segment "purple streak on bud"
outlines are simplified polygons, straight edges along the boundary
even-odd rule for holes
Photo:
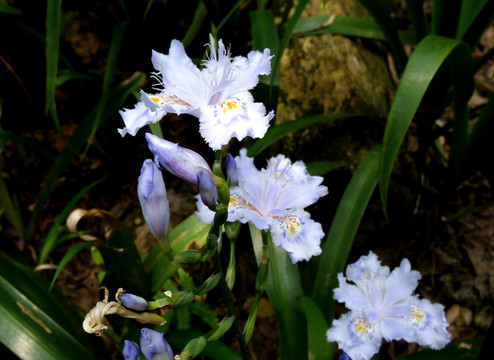
[[[125,360],[140,360],[138,345],[134,342],[133,341],[125,340],[124,342],[123,351],[123,355]]]
[[[197,185],[197,173],[201,170],[210,175],[213,174],[210,167],[204,158],[192,150],[181,147],[177,144],[160,138],[147,132],[146,134],[146,138],[150,150],[155,156],[155,162],[169,171],[176,176],[190,183]]]
[[[339,360],[350,360],[349,356],[345,353],[342,353],[339,358]]]
[[[213,211],[216,208],[218,196],[218,191],[213,181],[210,176],[201,170],[197,174],[197,183],[199,188],[201,199],[205,205]]]
[[[164,338],[163,333],[152,330],[151,329],[143,328],[141,331],[141,335],[140,340],[141,350],[145,357],[149,360],[173,360],[174,356],[171,348]]]
[[[148,305],[147,301],[143,298],[139,296],[128,293],[125,293],[120,296],[120,300],[121,302],[126,308],[138,311],[142,311],[146,309],[147,309]]]
[[[153,234],[159,240],[167,237],[170,225],[170,216],[169,203],[166,194],[166,190],[162,174],[156,165],[152,160],[148,159],[144,161],[138,181],[138,195],[145,221]]]
[[[230,184],[235,185],[239,184],[238,183],[238,176],[236,163],[234,157],[230,154],[228,152],[226,159],[226,169],[227,175],[230,179]]]

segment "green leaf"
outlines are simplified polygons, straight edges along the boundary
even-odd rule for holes
[[[26,297],[4,278],[0,276],[0,291],[2,294],[2,299],[0,302],[0,313],[2,320],[0,323],[0,341],[5,345],[20,358],[25,360],[32,359],[94,359],[94,357],[63,328],[40,309],[31,300]]]
[[[456,37],[468,43],[472,49],[474,49],[480,37],[491,23],[494,16],[494,1],[490,0],[479,0],[473,1],[467,0],[463,0],[461,10],[457,33]]]
[[[145,273],[143,265],[139,254],[136,248],[132,234],[126,228],[122,228],[113,232],[113,233],[107,241],[109,247],[98,247],[101,253],[107,266],[106,275],[115,274],[119,285],[118,286],[123,288],[130,293],[139,294],[144,298],[148,298],[149,292],[149,280]]]
[[[365,157],[357,168],[348,185],[341,199],[331,225],[328,235],[324,244],[317,271],[314,284],[312,298],[323,312],[329,324],[333,315],[333,309],[332,290],[337,284],[337,274],[343,271],[356,233],[365,210],[377,184],[379,164],[380,145],[370,151]]]
[[[399,39],[397,28],[389,12],[383,4],[381,0],[358,0],[368,11],[377,23],[386,37],[388,43],[395,60],[397,69],[400,73],[407,63],[407,55]]]
[[[270,235],[268,235],[268,255],[269,259],[268,268],[268,273],[266,283],[266,291],[274,308],[278,325],[281,357],[284,360],[294,360],[307,359],[308,353],[306,321],[303,311],[299,302],[303,295],[302,287],[297,266],[292,263],[286,250],[275,246]],[[257,261],[260,265],[262,254],[262,239],[260,231],[251,224],[249,224],[249,228],[251,235]]]
[[[251,11],[250,16],[253,45],[254,50],[262,51],[267,48],[270,49],[271,54],[277,54],[279,49],[279,39],[274,17],[272,11],[262,10]],[[275,78],[272,85],[279,87],[280,83],[279,73]],[[269,79],[269,75],[263,75],[260,80],[265,82]]]
[[[202,353],[203,356],[216,360],[240,360],[242,359],[241,355],[222,343],[218,341],[212,341],[207,343],[206,347]],[[191,340],[200,336],[205,336],[200,331],[194,330],[176,330],[166,334],[166,339],[169,344],[175,349],[181,349]]]
[[[387,41],[387,38],[376,22],[372,19],[344,16],[335,16],[319,15],[299,19],[293,33],[294,37],[315,35],[328,33],[337,35],[350,36],[373,39],[374,40]],[[398,34],[399,38],[402,43],[416,43],[415,37],[411,32],[399,31]]]
[[[412,22],[417,41],[419,42],[426,36],[430,33],[429,24],[427,23],[427,19],[424,10],[424,0],[405,0],[407,8],[410,18]]]
[[[69,201],[52,225],[48,233],[41,246],[38,264],[44,263],[49,255],[56,245],[60,229],[59,229],[62,224],[68,216],[72,210],[82,197],[87,193],[95,186],[105,180],[107,176],[104,177],[86,186]]]
[[[295,27],[303,11],[308,4],[309,0],[300,0],[296,6],[290,19],[286,27],[285,27],[283,35],[281,39],[277,53],[272,64],[271,79],[271,90],[276,83],[276,80],[280,78],[280,66],[282,57],[285,50],[286,49],[291,38]]]
[[[331,162],[319,161],[315,161],[313,162],[309,162],[305,164],[308,173],[313,176],[322,176],[329,172],[330,172],[338,168],[347,166],[350,164],[346,162]]]
[[[83,319],[73,305],[68,303],[67,299],[56,290],[49,292],[47,280],[29,268],[14,261],[2,252],[0,252],[0,318],[0,341],[22,359],[94,359],[90,352],[95,350],[93,341],[97,339],[84,333],[81,326]],[[100,353],[102,358],[108,356],[102,347]]]
[[[42,210],[46,204],[50,194],[54,187],[57,180],[89,137],[97,109],[93,109],[84,119],[81,124],[77,127],[70,139],[68,145],[56,159],[45,180],[42,188],[38,196],[36,204],[26,231],[27,240],[31,239],[34,233],[36,225]],[[111,116],[115,114],[129,95],[140,88],[144,81],[144,74],[139,74],[119,85],[112,90],[100,122],[100,127]]]
[[[61,128],[58,117],[55,100],[56,83],[59,59],[59,48],[61,28],[61,8],[62,0],[48,0],[47,3],[46,28],[46,76],[45,87],[46,94],[45,111],[46,113],[50,112],[53,118],[56,129],[62,139],[67,140]]]
[[[193,242],[196,246],[201,247],[205,245],[207,236],[210,226],[198,220],[197,215],[193,214],[170,231],[169,239],[173,252],[177,254],[187,249]],[[156,246],[146,257],[143,262],[145,268],[150,280],[150,284],[151,292],[154,293],[160,289],[166,281],[179,267],[172,264],[162,252],[160,247]]]
[[[192,22],[188,27],[187,31],[182,39],[182,43],[185,49],[192,42],[203,23],[207,12],[207,8],[202,0],[200,0],[197,5]]]
[[[254,157],[258,155],[272,144],[287,135],[291,133],[322,122],[330,120],[341,119],[354,117],[357,115],[351,114],[330,114],[326,115],[319,115],[306,117],[291,121],[278,125],[271,126],[263,137],[255,141],[248,151],[248,157]]]
[[[441,66],[456,48],[460,48],[460,57],[468,50],[467,45],[458,40],[430,35],[420,42],[410,58],[406,67],[399,85],[388,116],[383,140],[379,176],[381,200],[384,211],[387,215],[387,191],[393,165],[410,124],[421,102],[428,87]],[[452,76],[463,76],[460,71]]]
[[[2,1],[0,1],[0,13],[4,14],[17,15],[22,15],[22,13],[18,10],[13,7]]]
[[[480,359],[479,355],[484,339],[482,338],[474,338],[472,339],[468,339],[451,343],[441,350],[436,350],[426,349],[407,356],[401,357],[400,360],[448,360],[452,359],[459,360],[473,360]]]
[[[431,29],[432,34],[450,37],[455,37],[457,32],[462,0],[435,0],[433,3],[432,12]]]
[[[54,275],[51,283],[49,289],[50,290],[52,289],[59,275],[65,266],[72,258],[74,256],[79,252],[85,248],[92,245],[91,243],[80,243],[71,248],[63,257],[58,266]]]
[[[86,153],[99,127],[102,120],[104,111],[107,107],[107,103],[110,97],[111,83],[113,79],[118,59],[118,56],[123,39],[125,31],[127,25],[127,21],[122,21],[117,23],[113,31],[106,67],[104,74],[102,89],[99,102],[97,106],[95,116],[87,142],[86,148],[84,153]]]
[[[304,296],[304,297],[300,299],[301,304],[305,312],[307,320],[309,352],[309,358],[315,360],[325,360],[332,358],[333,350],[333,344],[327,341],[326,337],[326,333],[329,327],[325,319],[324,315],[319,308],[313,301],[312,299]]]

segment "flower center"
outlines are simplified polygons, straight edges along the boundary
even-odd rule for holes
[[[409,319],[412,324],[416,326],[421,327],[426,323],[426,316],[417,306],[413,305],[411,305],[411,312],[410,317]]]
[[[237,109],[237,105],[235,101],[231,100],[227,100],[227,101],[222,102],[220,106],[223,111],[224,115],[225,114],[229,111],[235,109]]]

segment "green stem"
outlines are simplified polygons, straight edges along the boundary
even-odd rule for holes
[[[216,272],[220,274],[220,278],[219,283],[220,287],[226,302],[228,312],[228,316],[233,316],[234,321],[233,324],[233,328],[236,336],[237,336],[240,346],[242,358],[245,360],[249,360],[250,356],[245,339],[241,330],[236,314],[233,302],[232,294],[228,285],[226,281],[224,273],[222,268],[218,251],[216,251],[212,257]]]

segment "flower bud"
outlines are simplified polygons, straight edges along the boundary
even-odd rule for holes
[[[148,306],[148,302],[143,298],[139,296],[128,293],[125,293],[120,296],[120,300],[123,306],[124,306],[129,309],[140,311],[146,310]]]
[[[138,195],[144,218],[152,233],[158,240],[166,238],[168,234],[170,225],[170,214],[169,203],[166,194],[166,190],[162,174],[156,165],[152,160],[148,159],[144,161],[138,181]]]
[[[199,189],[202,202],[211,210],[214,211],[216,207],[217,203],[218,195],[218,191],[215,184],[209,175],[204,172],[205,171],[200,170],[197,174],[197,182]]]
[[[141,350],[145,357],[149,360],[173,360],[174,356],[171,348],[165,339],[163,333],[152,330],[151,329],[143,328],[141,331],[141,335],[140,340]]]
[[[229,177],[231,186],[232,185],[237,185],[238,183],[238,176],[236,163],[234,157],[230,154],[228,152],[226,159],[226,168],[227,176]]]
[[[200,155],[192,150],[181,147],[177,144],[160,138],[147,132],[146,137],[150,151],[155,155],[155,162],[158,163],[176,176],[190,183],[197,185],[197,173],[201,170],[210,176],[213,174],[210,167],[204,158]]]
[[[123,351],[123,355],[125,360],[140,360],[138,345],[134,342],[133,341],[125,340],[124,342]]]
[[[192,359],[196,357],[202,353],[207,344],[207,339],[202,336],[193,339],[188,342],[182,351],[180,355],[180,358],[188,359]]]

